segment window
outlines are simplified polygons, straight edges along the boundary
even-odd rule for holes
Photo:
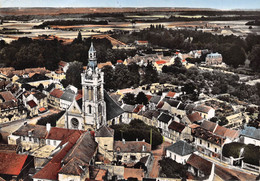
[[[78,128],[79,124],[79,122],[76,118],[72,118],[71,120],[71,124],[74,129],[77,128]]]
[[[202,144],[202,140],[200,140],[200,144]]]
[[[92,113],[92,109],[91,105],[88,105],[89,113],[90,115]]]
[[[208,149],[210,147],[210,143],[208,143]]]
[[[32,139],[33,138],[29,137],[29,141],[32,141]]]
[[[176,155],[174,155],[174,160],[176,160]]]
[[[215,150],[216,153],[218,151],[216,147]]]
[[[56,146],[56,140],[53,141],[54,146]]]
[[[136,156],[132,155],[130,156],[131,160],[134,160],[132,161],[136,160]]]
[[[34,143],[37,143],[37,138],[34,138]]]
[[[47,144],[50,145],[50,140],[47,140]]]
[[[23,136],[23,141],[25,141],[25,136]]]

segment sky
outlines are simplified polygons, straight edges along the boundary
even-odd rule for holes
[[[260,9],[260,0],[0,0],[0,7],[183,7],[200,8],[204,8],[225,9],[223,10],[230,9]]]

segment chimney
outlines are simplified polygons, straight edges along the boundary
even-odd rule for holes
[[[123,144],[125,144],[125,139],[122,139]]]
[[[145,145],[142,145],[142,151],[145,151]]]
[[[46,125],[46,131],[49,133],[51,129],[51,125],[52,124],[48,123]]]

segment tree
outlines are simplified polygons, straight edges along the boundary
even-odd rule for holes
[[[41,91],[45,88],[44,87],[42,83],[38,85],[37,89]]]
[[[250,61],[251,59],[250,66],[250,68],[251,66],[253,70],[254,68],[254,70],[259,72],[260,70],[259,71],[260,63],[260,45],[257,45],[253,47],[251,52],[249,56]]]
[[[110,66],[106,66],[102,68],[102,72],[104,72],[104,82],[105,82],[104,86],[106,90],[116,90],[116,84],[114,80],[114,71],[112,67]]]
[[[123,98],[123,102],[126,104],[135,105],[136,103],[135,99],[135,95],[130,93],[127,93]]]
[[[180,57],[176,57],[174,60],[174,66],[179,67],[179,68],[182,67],[182,61]]]
[[[224,61],[226,64],[231,65],[236,68],[240,65],[244,64],[246,57],[245,50],[241,47],[238,45],[233,45],[232,47],[227,50],[227,51],[223,56]]]
[[[83,70],[83,68],[82,63],[74,61],[75,62],[70,63],[69,67],[66,73],[66,79],[67,83],[76,87],[79,89],[81,89],[81,74]]]
[[[148,103],[148,99],[146,95],[142,92],[139,92],[136,98],[136,102],[139,104],[147,105]]]

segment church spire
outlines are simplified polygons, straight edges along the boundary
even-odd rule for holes
[[[88,67],[93,69],[94,71],[97,65],[96,55],[96,51],[93,45],[93,42],[91,42],[91,44],[90,48],[88,52],[88,58],[89,62],[88,63]]]

